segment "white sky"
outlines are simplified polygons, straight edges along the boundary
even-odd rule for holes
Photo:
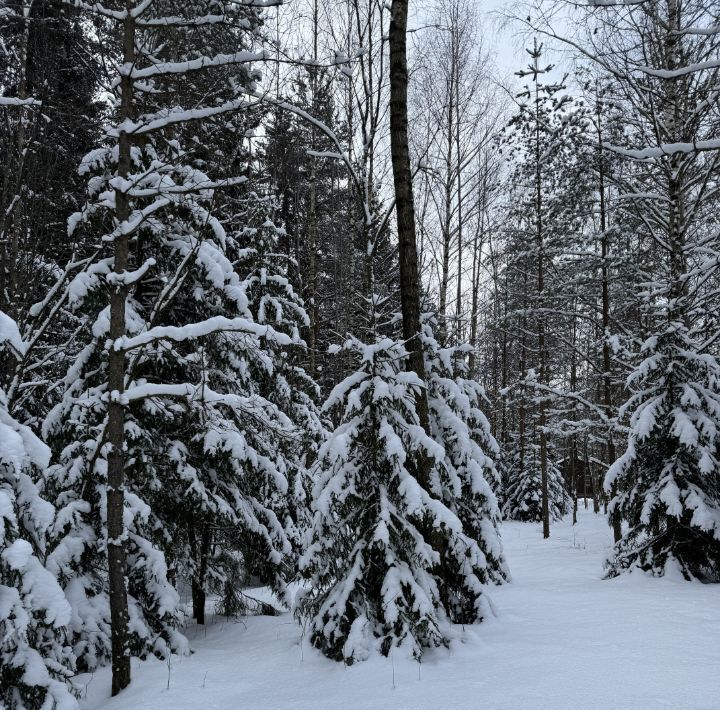
[[[513,74],[528,66],[530,59],[524,48],[532,45],[532,38],[523,27],[503,18],[504,13],[512,10],[519,16],[523,17],[530,13],[528,0],[475,0],[484,19],[483,35],[488,47],[492,49],[497,67],[498,80],[504,79],[516,86],[520,86],[521,80]],[[553,46],[550,40],[540,38],[545,50],[545,61],[557,65],[558,80],[563,72],[570,71],[570,65],[563,54],[552,50]],[[555,19],[561,29],[568,26],[556,15]],[[559,48],[556,44],[555,49]]]
[[[503,11],[519,4],[510,0],[477,0],[478,4],[482,6],[481,14],[484,19],[483,26],[483,33],[488,46],[494,52],[499,78],[510,77],[527,63],[528,58],[524,48],[524,43],[518,29],[501,17]]]

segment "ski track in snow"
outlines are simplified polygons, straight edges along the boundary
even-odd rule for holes
[[[288,614],[278,617],[253,617],[240,624],[218,620],[206,629],[190,624],[186,631],[195,655],[172,658],[169,671],[167,663],[156,660],[133,662],[133,684],[117,698],[109,699],[109,669],[78,679],[88,686],[80,706],[85,710],[595,710],[720,710],[720,586],[633,574],[614,580],[602,580],[602,562],[611,544],[611,533],[603,517],[580,508],[578,525],[573,528],[568,519],[551,527],[551,539],[543,542],[539,525],[505,522],[501,531],[514,582],[490,591],[499,616],[465,631],[451,649],[428,652],[419,666],[400,648],[388,659],[377,656],[350,667],[327,660],[301,639],[301,629]]]

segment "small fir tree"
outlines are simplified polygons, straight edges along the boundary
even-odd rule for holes
[[[706,581],[720,581],[720,464],[717,459],[720,443],[720,366],[713,355],[699,352],[697,343],[689,342],[690,335],[680,322],[669,322],[664,332],[647,340],[643,347],[644,361],[628,380],[634,394],[625,409],[632,409],[631,430],[627,450],[608,471],[604,489],[617,491],[609,506],[610,520],[627,521],[628,526],[607,566],[610,577],[635,567],[659,576],[676,569],[687,579],[697,578]]]
[[[507,467],[504,494],[503,518],[524,522],[542,522],[541,475],[539,445],[526,441],[522,467],[517,439],[513,439]],[[561,519],[572,510],[572,499],[566,489],[561,471],[555,463],[550,449],[548,459],[548,498],[550,519],[554,521]]]
[[[422,489],[408,469],[408,458],[419,451],[432,458],[438,467],[443,465],[444,451],[422,431],[415,413],[415,392],[421,385],[416,376],[402,368],[407,354],[402,346],[387,338],[367,346],[352,338],[343,345],[360,361],[356,372],[334,388],[325,405],[325,410],[340,409],[340,424],[320,450],[314,500],[312,542],[300,561],[300,570],[312,583],[312,590],[301,600],[300,613],[310,618],[311,642],[329,657],[349,663],[367,658],[374,643],[386,656],[395,645],[408,639],[417,658],[424,648],[447,644],[447,623],[434,570],[441,560],[421,531],[431,519],[435,524],[461,528],[456,516]]]
[[[481,385],[467,378],[467,362],[468,346],[441,347],[433,335],[433,319],[426,319],[423,342],[425,348],[429,406],[433,439],[446,451],[444,461],[449,483],[445,490],[443,500],[462,522],[464,533],[474,541],[482,553],[481,563],[476,566],[473,576],[483,583],[500,583],[509,577],[499,532],[500,513],[494,491],[500,484],[494,460],[500,449],[491,433],[489,423],[481,408],[485,396]],[[460,624],[477,617],[477,613],[471,609],[477,598],[473,592],[466,596],[461,594],[455,597],[452,603],[451,618]]]
[[[27,427],[17,422],[7,411],[5,393],[0,389],[0,707],[19,710],[42,708],[62,710],[75,710],[78,706],[69,683],[75,669],[75,659],[66,639],[66,630],[71,618],[71,609],[57,581],[41,562],[45,554],[46,532],[54,520],[55,508],[42,498],[33,478],[48,466],[50,451]],[[14,321],[0,310],[0,356],[11,358],[22,355],[25,347]]]
[[[497,530],[496,502],[481,469],[490,462],[474,444],[467,428],[461,442],[451,441],[446,430],[437,429],[437,440],[448,436],[449,451],[421,428],[415,408],[417,390],[423,386],[414,373],[405,370],[407,353],[402,345],[387,337],[367,346],[350,337],[343,347],[359,361],[357,371],[334,388],[324,407],[338,414],[339,424],[319,452],[313,500],[314,515],[310,545],[299,563],[302,574],[311,581],[311,589],[300,601],[299,613],[311,620],[311,642],[330,657],[350,663],[366,658],[374,645],[386,656],[394,646],[407,642],[418,659],[425,648],[447,645],[452,635],[451,623],[472,623],[481,620],[490,610],[484,584],[503,579],[506,572]],[[436,413],[449,421],[467,403],[456,383],[446,384],[457,398],[448,408],[438,400],[446,394],[437,385]],[[412,464],[421,454],[429,461],[431,486],[428,491],[416,481]],[[472,463],[468,457],[476,453],[481,459]]]

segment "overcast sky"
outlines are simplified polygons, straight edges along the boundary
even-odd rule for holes
[[[516,71],[526,64],[528,58],[523,47],[523,43],[517,28],[501,18],[502,12],[506,9],[518,4],[509,0],[477,0],[483,5],[482,16],[484,20],[483,34],[488,45],[494,53],[498,70],[501,75],[511,76]]]

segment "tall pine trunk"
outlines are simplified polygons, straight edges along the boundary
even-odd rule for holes
[[[544,294],[544,246],[542,212],[542,182],[540,140],[539,89],[536,74],[535,83],[535,107],[536,111],[535,124],[535,146],[536,218],[537,272],[537,291],[539,311],[538,324],[539,380],[541,385],[546,385],[548,380],[545,347],[545,319],[543,298]],[[540,449],[541,477],[541,495],[543,538],[549,538],[550,532],[547,449],[546,418],[546,409],[543,394],[539,398],[539,414],[538,418]],[[537,57],[535,61],[537,68]]]
[[[108,557],[112,652],[112,694],[116,695],[131,683],[130,656],[128,646],[128,623],[129,619],[126,580],[126,557],[124,545],[125,533],[123,517],[125,476],[124,445],[125,408],[122,399],[125,387],[125,352],[110,348],[108,356],[108,378],[109,392],[107,433],[111,449],[108,458],[107,503]],[[110,340],[114,341],[126,335],[126,316],[127,288],[120,279],[114,284],[110,298]],[[135,20],[132,14],[135,4],[133,0],[126,0],[124,25],[123,56],[125,66],[133,66],[135,59]],[[121,276],[127,269],[129,253],[129,236],[118,229],[114,244],[114,273]],[[118,141],[118,175],[123,182],[131,170],[131,137],[121,130]],[[130,120],[133,114],[133,79],[125,74],[121,79],[121,99],[119,117],[121,123]],[[117,223],[121,224],[130,218],[130,197],[119,187],[115,193]]]
[[[600,213],[601,246],[602,310],[603,342],[602,350],[603,368],[603,402],[605,414],[609,420],[612,416],[611,361],[609,339],[610,313],[608,260],[609,254],[609,241],[607,231],[608,227],[607,222],[604,165],[602,154],[602,134],[600,101],[597,101],[598,166]],[[612,431],[608,429],[607,440],[607,460],[608,467],[614,463],[617,457]],[[612,524],[614,541],[618,542],[622,536],[620,520],[615,519]],[[611,496],[616,495],[613,489]]]
[[[399,254],[400,288],[403,334],[409,354],[409,367],[424,383],[425,379],[424,357],[421,339],[420,304],[420,285],[414,213],[414,202],[408,136],[408,77],[406,47],[408,0],[392,0],[389,30],[390,64],[390,117],[391,151],[395,193]],[[417,396],[417,413],[423,429],[429,433],[429,420],[427,396],[424,390]],[[429,484],[427,463],[421,462],[418,478],[421,485],[427,488]]]

